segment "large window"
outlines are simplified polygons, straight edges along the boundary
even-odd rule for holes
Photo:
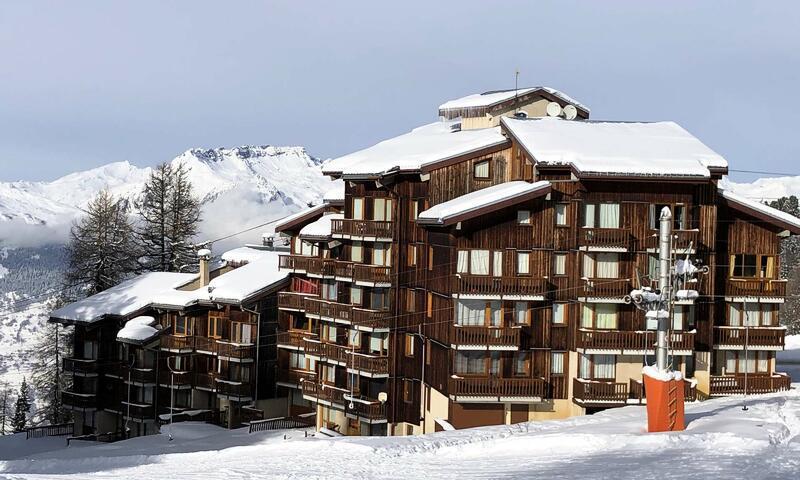
[[[391,266],[391,251],[392,247],[391,244],[381,243],[375,243],[372,252],[372,264],[375,265],[387,266]]]
[[[477,275],[489,275],[489,270],[490,260],[489,250],[470,250],[470,273]]]
[[[673,311],[672,330],[684,330],[688,331],[693,329],[695,327],[694,306],[688,305],[676,305]]]
[[[531,358],[531,352],[521,351],[514,353],[513,362],[513,374],[516,376],[530,376]]]
[[[776,278],[776,260],[774,256],[768,255],[742,254],[730,255],[730,277],[753,278]]]
[[[295,249],[294,253],[298,255],[307,256],[318,256],[319,252],[318,246],[316,243],[303,240],[300,239],[300,237],[295,237]]]
[[[486,352],[484,351],[456,351],[454,368],[456,375],[498,375],[501,370],[501,352],[497,351]]]
[[[476,250],[459,250],[457,253],[456,272],[462,274],[502,276],[502,251]]]
[[[555,206],[555,218],[557,226],[568,226],[568,219],[567,215],[568,209],[568,204],[564,203],[557,203]]]
[[[388,289],[384,288],[373,288],[370,298],[370,308],[374,310],[385,310],[389,308],[389,298]]]
[[[222,314],[218,313],[209,312],[208,316],[207,327],[207,336],[211,338],[221,338],[223,335],[223,323],[224,317]]]
[[[660,229],[660,215],[664,207],[670,208],[673,220],[673,230],[686,230],[689,224],[688,219],[688,210],[686,205],[682,204],[650,204],[649,219],[650,229]]]
[[[551,375],[564,375],[565,359],[565,352],[551,352]]]
[[[615,379],[615,355],[585,355],[581,354],[579,365],[579,377],[584,379],[601,380],[611,380]]]
[[[364,220],[364,198],[352,198],[352,218],[356,220]]]
[[[517,252],[517,275],[530,275],[530,252]]]
[[[552,324],[566,324],[567,316],[567,303],[554,303],[552,309]]]
[[[514,316],[516,324],[530,324],[530,313],[529,306],[528,302],[515,302],[514,307]]]
[[[589,228],[620,228],[620,205],[617,203],[585,203],[584,210],[583,226]]]
[[[192,318],[182,315],[178,315],[175,320],[173,331],[173,335],[184,336],[192,336]]]
[[[581,316],[581,327],[589,329],[617,329],[618,321],[618,313],[616,304],[596,303],[598,304],[583,304]]]
[[[315,371],[315,360],[310,357],[306,357],[304,353],[292,351],[290,354],[289,365],[291,369],[300,370],[311,371]]]
[[[333,280],[322,280],[320,283],[322,298],[327,300],[336,301],[338,300],[338,295],[337,282]]]
[[[380,198],[375,198],[373,201],[373,220],[378,221],[392,221],[392,199]]]
[[[254,335],[254,325],[247,323],[236,322],[232,322],[231,325],[232,340],[236,343],[247,344],[253,343]]]
[[[363,263],[363,243],[360,241],[353,241],[351,247],[351,261],[358,263]]]
[[[747,326],[757,327],[761,326],[765,327],[778,326],[778,309],[776,304],[747,302],[749,303],[736,302],[732,302],[728,304],[728,325],[736,327]]]
[[[553,253],[553,275],[566,275],[566,269],[567,253]]]
[[[466,326],[493,326],[497,327],[501,326],[503,314],[502,307],[502,302],[498,301],[472,300],[458,300],[456,304],[456,324]]]
[[[619,253],[583,253],[583,276],[587,278],[619,278]]]
[[[735,351],[726,351],[726,356],[725,373],[730,374],[756,373],[763,374],[769,373],[769,365],[772,354],[766,351],[749,351],[745,352]]]

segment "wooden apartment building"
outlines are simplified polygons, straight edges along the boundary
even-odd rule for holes
[[[278,393],[290,398],[290,413],[317,411],[318,426],[348,434],[397,435],[427,433],[452,425],[456,428],[565,417],[644,401],[641,366],[654,361],[655,332],[648,331],[644,314],[625,301],[632,288],[651,285],[657,274],[657,215],[665,205],[673,211],[675,259],[689,259],[700,270],[691,283],[674,287],[699,291],[699,297],[675,301],[670,342],[672,366],[685,376],[688,399],[744,392],[745,372],[751,394],[788,388],[789,377],[775,371],[775,351],[783,349],[784,329],[778,323],[787,283],[779,277],[779,242],[786,235],[800,233],[800,220],[719,188],[719,181],[727,172],[728,162],[675,123],[605,122],[588,120],[589,109],[557,90],[540,87],[473,95],[445,103],[439,108],[440,121],[326,163],[324,173],[344,180],[344,194],[287,219],[275,228],[291,238],[291,253],[280,257],[280,270],[291,275],[289,286],[278,294]]]

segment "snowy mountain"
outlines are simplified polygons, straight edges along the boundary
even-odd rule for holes
[[[761,178],[749,183],[738,183],[730,181],[726,176],[720,184],[723,188],[729,188],[736,193],[752,199],[763,201],[771,201],[782,197],[791,195],[800,196],[800,176],[787,176],[785,177],[771,177]]]

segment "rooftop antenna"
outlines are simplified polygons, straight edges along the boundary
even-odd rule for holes
[[[515,71],[515,112],[516,114],[519,110],[518,101],[518,80],[520,72],[518,68]]]

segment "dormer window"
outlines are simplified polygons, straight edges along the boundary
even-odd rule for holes
[[[490,179],[490,163],[488,159],[483,161],[479,161],[474,164],[474,178],[479,179]]]

